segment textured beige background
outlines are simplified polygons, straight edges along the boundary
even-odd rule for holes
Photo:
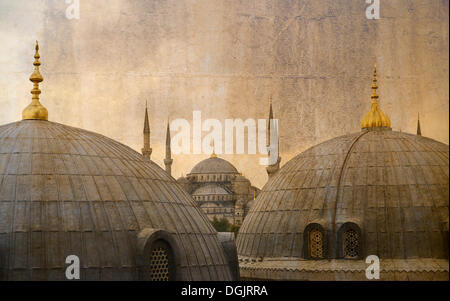
[[[98,132],[139,150],[141,146],[145,99],[149,101],[152,134],[153,160],[162,166],[164,137],[167,117],[192,119],[192,110],[200,109],[204,118],[263,118],[267,116],[269,95],[273,93],[275,117],[280,119],[282,164],[307,147],[330,138],[359,130],[360,117],[368,110],[373,60],[377,59],[379,68],[380,101],[382,108],[391,118],[393,128],[415,133],[418,111],[421,115],[423,134],[448,144],[449,138],[448,50],[449,0],[381,0],[381,20],[366,20],[364,0],[312,0],[308,1],[276,0],[81,0],[81,19],[69,20],[64,16],[67,5],[64,0],[0,0],[0,125],[19,120],[23,109],[30,100],[32,61],[34,40],[39,39],[41,47],[43,83],[42,103],[48,108],[50,120]],[[224,156],[261,188],[267,178],[264,167],[258,165],[259,155],[247,156]],[[174,176],[185,174],[206,155],[188,156],[174,156]]]

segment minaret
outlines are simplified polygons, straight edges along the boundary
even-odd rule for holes
[[[24,109],[22,113],[22,120],[48,120],[48,112],[46,108],[42,106],[39,100],[39,95],[41,94],[41,90],[39,88],[39,83],[43,81],[43,78],[39,71],[39,67],[41,64],[39,60],[40,58],[38,41],[36,41],[35,50],[35,54],[34,56],[35,60],[33,64],[34,66],[34,71],[30,77],[30,81],[33,82],[33,88],[31,91],[32,96],[32,100],[31,104]]]
[[[279,138],[277,134],[278,154],[277,162],[273,164],[266,167],[266,171],[270,179],[279,169],[281,158],[279,155]],[[271,95],[270,98],[269,120],[267,132],[268,133],[267,142],[267,147],[269,148],[271,144],[271,138],[270,140],[271,134],[271,130],[270,128],[271,120],[273,120],[272,98],[272,96]],[[278,129],[275,125],[274,129],[278,134]],[[270,159],[270,148],[268,151],[268,156]]]
[[[171,157],[171,140],[170,131],[169,120],[167,124],[166,141],[166,152],[164,161],[165,167],[166,172],[170,175],[171,175],[171,166],[173,162],[173,160]]]
[[[270,96],[269,101],[270,106],[269,113],[269,122],[267,126],[267,137],[266,142],[267,140],[267,145],[265,146],[269,147],[270,145],[270,133],[271,135],[270,126],[270,120],[274,119],[273,118],[272,100],[272,96]]]
[[[146,158],[150,160],[152,151],[152,149],[150,146],[150,128],[148,114],[147,104],[146,103],[145,113],[144,128],[143,132],[144,142],[144,146],[142,149],[142,155]]]
[[[420,121],[420,116],[418,112],[418,116],[417,129],[417,135],[420,136],[421,136],[421,132]]]

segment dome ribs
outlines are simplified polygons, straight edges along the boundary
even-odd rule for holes
[[[231,274],[215,231],[187,193],[182,190],[176,182],[154,163],[150,161],[145,162],[141,155],[127,147],[101,135],[47,121],[27,120],[0,127],[0,245],[9,252],[1,259],[6,261],[5,279],[26,280],[64,280],[65,255],[75,254],[81,258],[81,277],[85,280],[136,280],[138,276],[136,262],[136,235],[144,228],[160,228],[169,230],[177,239],[180,249],[180,278],[188,280],[231,280]]]
[[[327,270],[331,279],[338,277],[349,280],[349,276],[341,273],[341,259],[330,253],[326,261],[308,261],[303,256],[304,249],[303,234],[305,227],[312,223],[320,223],[328,233],[329,250],[338,249],[332,229],[338,230],[343,223],[352,222],[361,228],[362,257],[375,254],[387,265],[384,277],[414,277],[421,279],[432,277],[439,279],[448,278],[448,265],[442,269],[439,263],[448,262],[444,238],[448,231],[448,146],[425,137],[387,130],[373,130],[339,137],[310,148],[287,162],[262,190],[242,227],[238,237],[238,252],[240,256],[242,277],[264,278],[265,271],[278,271],[269,279],[287,279],[278,277],[301,277],[293,270],[302,270],[303,279],[312,280],[318,271]],[[363,270],[357,267],[363,260],[352,261],[352,271],[360,274],[351,279],[364,279]],[[436,273],[433,277],[426,273]],[[292,265],[297,268],[289,270]],[[286,253],[285,248],[292,250]]]

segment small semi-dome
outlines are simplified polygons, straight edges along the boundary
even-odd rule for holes
[[[236,168],[229,162],[221,158],[215,156],[211,156],[211,157],[204,160],[195,165],[190,174],[190,175],[199,174],[239,174]]]
[[[31,79],[34,84],[32,105],[25,110],[22,121],[0,126],[0,280],[66,280],[67,259],[72,262],[75,255],[80,260],[80,280],[236,280],[235,261],[227,243],[224,250],[223,240],[187,192],[167,173],[154,163],[125,145],[96,133],[48,121],[38,98],[40,92],[37,77],[39,64],[35,63],[36,68]]]
[[[237,243],[240,260],[241,277],[245,279],[310,280],[366,280],[366,257],[376,255],[380,260],[381,280],[427,280],[448,279],[448,261],[449,145],[421,136],[392,131],[388,125],[381,122],[365,126],[361,132],[335,138],[308,149],[287,162],[264,186],[243,223],[238,236]]]
[[[217,195],[229,195],[230,193],[228,192],[222,187],[218,185],[213,184],[209,184],[200,187],[193,192],[192,195],[194,196],[198,196]]]
[[[178,183],[188,183],[189,181],[186,177],[182,176],[180,177],[176,180]]]

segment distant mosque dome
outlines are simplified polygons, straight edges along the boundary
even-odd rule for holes
[[[238,175],[239,173],[235,167],[229,162],[221,158],[215,156],[211,156],[211,157],[204,160],[200,162],[194,166],[190,173],[191,175],[200,174],[234,174]]]
[[[33,102],[24,112],[22,121],[0,126],[0,280],[65,280],[66,258],[71,254],[80,258],[81,280],[237,280],[236,269],[230,263],[238,260],[230,254],[229,238],[224,238],[216,232],[203,212],[198,208],[193,200],[171,176],[154,163],[125,145],[95,133],[48,121],[46,112],[39,101],[40,88],[35,84],[33,91]],[[35,71],[31,79],[34,83],[42,81],[38,67],[38,46],[36,45]]]
[[[308,149],[285,164],[264,186],[243,223],[237,239],[241,275],[242,279],[313,280],[366,280],[365,270],[368,266],[365,261],[366,256],[375,255],[380,258],[380,280],[448,280],[448,262],[449,146],[423,136],[391,131],[389,118],[379,110],[375,84],[371,114],[364,116],[361,132],[335,138]]]
[[[251,182],[241,174],[230,162],[218,157],[213,150],[213,152],[210,157],[201,161],[192,168],[191,172],[184,177],[180,177],[177,181],[193,198],[197,204],[206,214],[210,221],[226,218],[230,224],[240,225],[247,213],[250,205],[254,197],[259,193],[259,189],[251,185]]]

